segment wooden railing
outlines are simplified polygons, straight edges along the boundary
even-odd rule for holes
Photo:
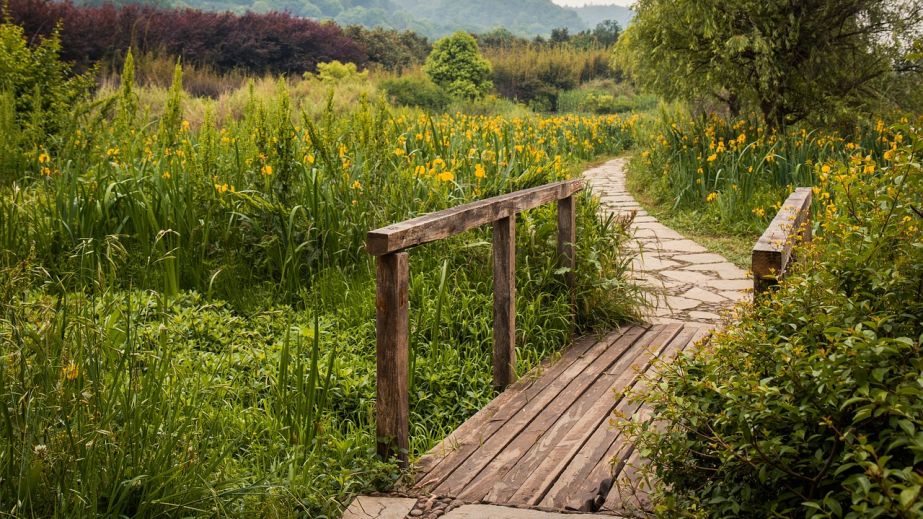
[[[515,219],[517,213],[552,202],[558,202],[558,254],[560,265],[569,269],[565,280],[573,288],[575,263],[574,246],[576,236],[574,195],[584,187],[580,179],[549,184],[458,206],[371,231],[367,235],[367,251],[377,257],[376,333],[377,375],[376,425],[379,455],[386,460],[396,455],[402,464],[407,464],[409,445],[409,307],[408,292],[409,270],[407,248],[446,238],[489,223],[493,223],[493,384],[500,390],[515,381],[515,350]]]
[[[788,198],[752,250],[752,270],[754,281],[754,296],[758,295],[777,283],[786,275],[789,265],[793,259],[792,249],[799,241],[808,242],[812,239],[811,206],[813,197],[811,188],[798,188]]]

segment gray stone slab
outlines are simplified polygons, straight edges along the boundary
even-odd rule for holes
[[[691,240],[681,239],[683,240],[663,240],[659,241],[655,244],[648,244],[657,250],[677,252],[696,253],[703,253],[708,252],[706,248]]]
[[[716,321],[722,319],[719,315],[711,312],[699,311],[689,311],[689,317],[696,320],[711,321]]]
[[[703,283],[717,281],[716,278],[705,273],[687,270],[661,270],[659,275],[673,280],[685,283],[694,283],[698,284]]]
[[[672,258],[678,261],[682,261],[688,263],[700,265],[709,264],[729,263],[722,255],[708,252],[703,252],[701,253],[677,255]]]
[[[725,297],[701,288],[695,287],[682,294],[683,297],[697,300],[709,303],[724,303],[728,301]]]
[[[722,280],[710,281],[705,285],[709,288],[716,289],[722,291],[741,291],[751,289],[753,288],[753,281],[748,279],[744,279],[740,280]]]
[[[369,496],[358,496],[350,505],[342,517],[342,519],[404,519],[414,506],[418,500],[411,498],[381,497]]]
[[[567,514],[515,508],[479,504],[477,505],[465,505],[455,509],[444,515],[443,519],[584,519],[612,519],[617,516],[593,514]]]

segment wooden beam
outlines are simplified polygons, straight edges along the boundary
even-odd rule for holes
[[[426,215],[371,231],[367,235],[366,249],[371,255],[379,256],[448,237],[548,203],[569,197],[584,187],[583,180],[568,180],[545,185],[466,204]]]
[[[557,243],[559,262],[560,267],[570,269],[565,275],[565,279],[568,287],[572,292],[575,287],[575,270],[576,266],[575,255],[576,231],[576,214],[575,199],[573,195],[558,200],[557,208],[558,230],[558,243]]]
[[[408,286],[409,282],[408,253],[392,253],[377,258],[376,332],[377,374],[376,426],[378,454],[386,461],[396,455],[401,465],[407,467],[409,448],[409,312]]]
[[[800,236],[805,242],[811,240],[811,217],[810,213],[813,194],[811,188],[798,188],[788,198],[753,248],[751,269],[754,277],[754,294],[764,291],[784,276],[792,257],[792,250]]]
[[[515,347],[516,343],[516,331],[515,242],[515,214],[495,221],[493,228],[493,305],[494,309],[493,324],[493,383],[496,388],[502,390],[515,381],[516,361]]]

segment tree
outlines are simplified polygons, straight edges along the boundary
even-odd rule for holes
[[[472,99],[479,98],[488,92],[492,87],[490,62],[483,57],[476,41],[470,34],[463,32],[458,32],[437,41],[425,63],[424,70],[434,83],[444,88],[453,95],[460,97]]]
[[[688,0],[639,0],[635,6],[637,16],[619,41],[615,57],[642,85],[666,97],[691,99],[711,97],[726,103],[733,115],[744,109],[757,110],[769,126],[778,127],[807,118],[823,119],[849,112],[882,94],[891,74],[902,73],[897,67],[920,29],[922,0],[738,0],[731,2]]]

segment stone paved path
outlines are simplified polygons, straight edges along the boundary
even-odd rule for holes
[[[704,247],[660,223],[645,211],[628,192],[625,185],[625,170],[628,158],[618,158],[586,171],[584,175],[591,189],[600,199],[603,211],[620,216],[636,213],[632,226],[640,254],[634,263],[635,276],[654,288],[651,313],[648,317],[652,323],[667,323],[692,322],[714,324],[720,323],[722,312],[730,308],[737,302],[750,298],[748,290],[752,289],[752,281],[747,272],[734,265],[721,255],[711,253]]]

